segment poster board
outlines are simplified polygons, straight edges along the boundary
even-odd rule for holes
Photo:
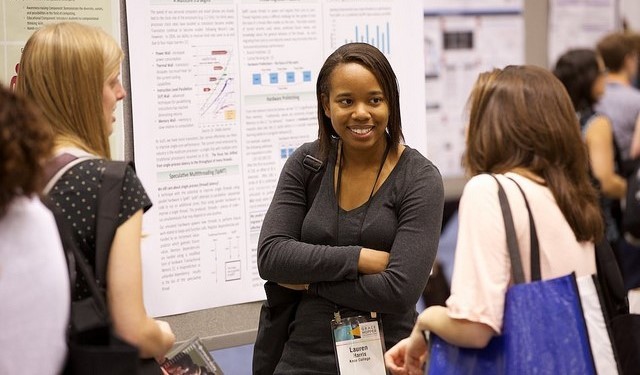
[[[121,41],[120,0],[59,0],[54,2],[45,0],[0,0],[0,60],[0,82],[11,88],[15,87],[22,49],[27,40],[32,33],[43,25],[56,22],[75,21],[101,28],[114,37],[117,41]],[[124,127],[115,127],[110,142],[112,155],[124,156]],[[117,124],[123,124],[123,109],[120,105],[115,113]]]
[[[548,42],[549,58],[548,65],[551,69],[563,53],[572,48],[587,48],[594,49],[599,39],[608,33],[621,29],[621,21],[619,15],[619,0],[600,0],[596,1],[586,0],[550,0],[548,18]]]
[[[208,1],[130,0],[127,5],[134,149],[137,172],[155,205],[144,217],[143,268],[146,307],[153,316],[163,316],[256,301],[264,299],[263,282],[257,271],[257,244],[262,220],[269,206],[282,166],[298,146],[316,138],[318,129],[315,84],[321,64],[329,54],[345,43],[357,41],[374,45],[388,57],[398,77],[404,135],[410,146],[426,154],[427,131],[424,126],[424,91],[414,81],[424,75],[421,53],[422,41],[421,2],[401,0],[356,1],[308,0],[278,2],[253,0]]]
[[[495,68],[501,68],[509,64],[520,64],[524,62],[525,41],[523,7],[523,0],[466,1],[424,0],[425,83],[427,138],[427,155],[439,168],[445,180],[461,179],[465,176],[461,162],[465,146],[466,103],[473,84],[479,73]]]

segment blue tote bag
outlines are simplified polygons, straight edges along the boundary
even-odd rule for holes
[[[523,193],[529,214],[531,237],[531,268],[532,282],[525,282],[512,216],[508,200],[498,179],[498,192],[504,220],[514,285],[509,288],[506,294],[502,336],[493,337],[486,348],[480,349],[461,348],[447,343],[436,335],[431,334],[431,351],[428,371],[429,375],[488,374],[494,375],[507,374],[566,374],[587,375],[596,373],[595,367],[575,276],[574,274],[548,280],[541,280],[539,249],[535,226],[526,197]]]

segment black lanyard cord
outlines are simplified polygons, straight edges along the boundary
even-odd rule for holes
[[[358,234],[358,240],[357,244],[359,245],[361,241],[361,237],[364,220],[365,220],[369,206],[375,190],[376,185],[388,155],[390,148],[390,142],[387,136],[385,150],[375,179],[368,199],[365,205],[364,213],[363,213]],[[336,191],[337,205],[336,235],[336,245],[339,245],[339,234],[340,204],[340,198],[342,174],[342,162],[343,158],[342,147],[341,143],[340,155],[338,167],[338,175]]]

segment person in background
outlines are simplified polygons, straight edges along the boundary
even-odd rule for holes
[[[633,88],[632,83],[635,79],[638,67],[638,53],[632,38],[627,34],[619,32],[608,34],[597,43],[597,52],[602,57],[607,73],[604,93],[600,99],[595,105],[596,112],[603,114],[611,120],[615,139],[620,149],[622,162],[626,162],[640,157],[640,90]]]
[[[66,331],[69,317],[70,297],[69,275],[65,257],[54,218],[51,213],[40,201],[39,194],[43,186],[42,173],[45,161],[50,157],[53,145],[52,135],[30,104],[4,87],[0,85],[0,301],[0,320],[2,327],[0,334],[0,374],[57,374],[61,371],[66,354]]]
[[[73,237],[89,264],[94,265],[95,256],[97,196],[105,160],[110,159],[108,137],[112,133],[117,103],[124,98],[125,92],[120,82],[120,65],[124,54],[116,41],[100,29],[76,23],[69,22],[48,25],[36,31],[28,40],[23,50],[17,84],[17,92],[31,99],[40,109],[53,130],[56,155],[68,154],[78,157],[91,157],[70,168],[58,181],[47,196],[65,214],[70,226],[74,228]],[[162,358],[173,345],[175,337],[168,323],[153,319],[147,315],[143,302],[140,247],[142,215],[152,205],[133,169],[129,168],[126,174],[121,195],[120,221],[111,246],[106,273],[106,299],[116,333],[126,341],[138,348],[142,358]],[[89,296],[86,281],[79,275],[71,298],[78,300]]]
[[[631,30],[627,28],[623,28],[625,33],[633,43],[636,52],[640,57],[640,33]],[[640,58],[637,67],[635,75],[634,73],[634,78],[631,83],[636,89],[640,89]]]
[[[594,186],[601,192],[600,203],[604,216],[607,229],[607,238],[612,247],[616,249],[620,236],[620,222],[621,218],[620,199],[624,199],[626,192],[626,180],[618,174],[618,166],[620,159],[614,137],[611,123],[607,117],[595,112],[594,107],[604,92],[604,81],[606,72],[602,60],[593,49],[574,49],[566,52],[557,61],[553,73],[565,86],[575,108],[579,121],[583,138],[586,144],[590,163],[590,171],[593,178]]]
[[[293,289],[307,290],[299,304],[282,354],[274,374],[338,374],[330,323],[337,312],[343,317],[368,315],[375,311],[383,323],[385,343],[389,348],[410,332],[417,315],[415,306],[424,288],[436,254],[444,203],[443,183],[438,169],[416,150],[403,143],[398,90],[396,77],[386,57],[376,47],[363,43],[350,43],[340,47],[328,57],[319,73],[316,89],[318,107],[319,139],[298,148],[285,164],[271,204],[265,216],[258,243],[258,267],[261,277]],[[315,200],[307,202],[303,149],[325,163]]]
[[[602,57],[608,71],[605,92],[595,108],[597,112],[601,113],[611,119],[615,138],[621,153],[621,172],[623,176],[630,176],[633,172],[634,168],[640,161],[640,90],[632,86],[636,77],[638,66],[638,52],[634,37],[629,33],[613,33],[607,35],[598,42],[597,50]],[[626,233],[621,236],[621,240],[614,249],[623,275],[625,287],[630,293],[632,311],[640,310],[640,240]]]
[[[493,336],[502,334],[504,306],[506,292],[511,283],[511,272],[497,183],[488,173],[494,174],[504,187],[510,204],[526,280],[531,280],[530,270],[526,261],[529,257],[529,220],[523,196],[516,183],[521,186],[529,202],[539,238],[542,279],[549,279],[575,272],[578,277],[596,273],[595,243],[604,237],[604,226],[595,189],[590,182],[588,172],[588,157],[581,138],[579,126],[571,101],[561,83],[547,69],[531,66],[508,66],[480,74],[471,94],[464,165],[471,178],[464,188],[459,207],[459,228],[451,293],[446,305],[427,308],[419,316],[411,334],[385,354],[386,363],[392,374],[423,374],[422,368],[428,356],[424,331],[431,331],[453,345],[470,348],[484,348]]]

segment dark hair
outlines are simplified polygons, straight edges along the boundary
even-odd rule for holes
[[[321,156],[325,160],[329,152],[332,137],[338,137],[332,126],[330,118],[326,116],[323,109],[322,96],[329,96],[330,90],[330,79],[335,68],[342,64],[355,63],[361,65],[372,73],[376,78],[382,89],[389,108],[389,118],[387,128],[392,152],[396,150],[400,142],[404,140],[402,131],[397,78],[389,62],[382,52],[375,47],[365,43],[349,43],[338,48],[327,58],[319,73],[316,88],[319,128],[318,133]]]
[[[26,99],[18,96],[0,84],[0,218],[5,215],[9,205],[13,199],[19,196],[27,196],[40,193],[44,185],[42,174],[45,161],[50,157],[53,146],[52,133],[50,127],[43,123],[40,115]]]
[[[624,66],[624,60],[631,54],[636,53],[635,44],[632,38],[626,34],[621,32],[617,32],[606,35],[597,44],[597,51],[602,56],[604,64],[609,71],[614,72],[618,72],[622,70]]]
[[[596,100],[592,94],[592,90],[594,83],[601,74],[598,64],[597,55],[594,50],[586,49],[574,49],[566,52],[559,58],[553,72],[556,77],[562,82],[566,89],[577,112],[581,112],[592,108]]]
[[[470,105],[469,123],[464,160],[465,167],[473,175],[481,173],[504,173],[518,167],[522,167],[544,178],[566,220],[571,227],[578,241],[592,240],[598,242],[603,236],[604,227],[596,192],[589,179],[587,150],[582,141],[577,118],[566,91],[558,79],[545,69],[533,66],[508,66],[502,70],[497,69],[480,75],[472,91]]]
[[[632,43],[637,54],[640,56],[640,33],[626,30],[625,33],[627,35],[629,39]],[[634,71],[634,73],[636,78],[636,82],[635,86],[638,88],[638,82],[639,84],[637,77],[640,77],[640,63],[639,63],[635,73]]]

